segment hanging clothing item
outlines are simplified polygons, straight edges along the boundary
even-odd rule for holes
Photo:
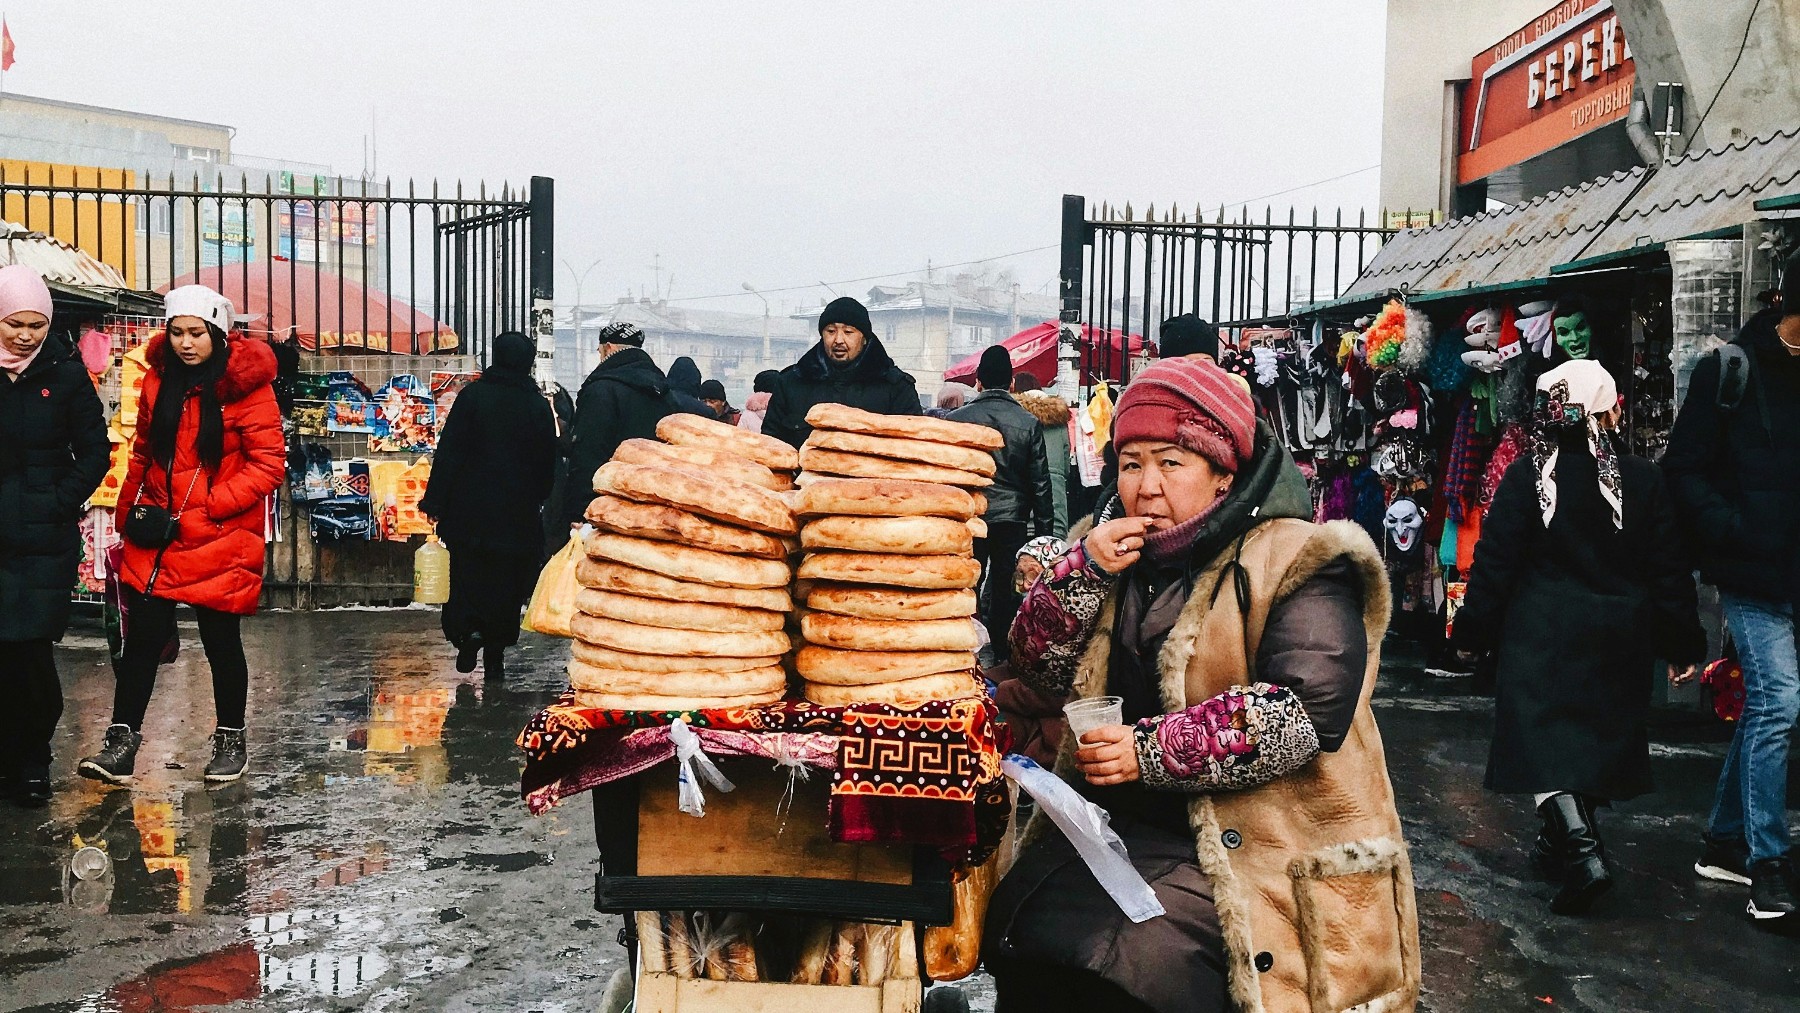
[[[1601,429],[1600,416],[1618,406],[1618,393],[1612,376],[1599,363],[1588,360],[1572,360],[1540,377],[1532,428],[1532,456],[1537,477],[1536,494],[1544,525],[1549,527],[1558,505],[1557,468],[1565,435],[1584,434],[1587,447],[1596,462],[1600,494],[1610,509],[1614,528],[1624,528],[1620,467],[1609,440]]]
[[[1103,383],[1097,386],[1093,395],[1085,409],[1087,415],[1091,422],[1091,431],[1097,449],[1103,452],[1110,440],[1111,424],[1115,408],[1108,385]]]

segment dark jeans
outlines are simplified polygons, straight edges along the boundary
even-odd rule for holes
[[[1753,862],[1784,856],[1790,849],[1786,800],[1792,731],[1800,711],[1800,662],[1797,658],[1794,607],[1728,593],[1720,594],[1725,618],[1737,646],[1743,670],[1745,704],[1722,770],[1709,823],[1709,834],[1722,839],[1743,838]]]
[[[0,686],[5,695],[4,717],[0,720],[0,761],[7,765],[10,773],[17,769],[47,766],[51,760],[51,740],[63,710],[63,698],[50,639],[25,641],[0,641]]]
[[[985,570],[982,617],[992,641],[995,664],[1009,661],[1008,635],[1012,621],[1020,606],[1023,597],[1013,590],[1017,553],[1031,537],[1029,526],[1023,522],[989,522],[988,537],[974,540],[974,554]]]
[[[164,647],[175,632],[176,603],[165,599],[133,593],[129,605],[129,629],[121,660],[117,665],[112,722],[140,730],[149,704]],[[212,676],[217,726],[231,728],[244,728],[248,686],[248,669],[241,638],[240,616],[195,605],[200,635]]]

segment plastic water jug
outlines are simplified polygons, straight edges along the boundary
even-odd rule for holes
[[[449,594],[450,572],[449,550],[433,534],[415,551],[413,599],[415,603],[441,605],[447,602]]]

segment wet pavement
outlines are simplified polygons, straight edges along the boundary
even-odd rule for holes
[[[0,1008],[65,1011],[308,1010],[592,1010],[623,957],[616,920],[590,910],[595,853],[590,809],[578,800],[538,819],[527,814],[516,793],[521,762],[512,740],[525,718],[561,689],[565,644],[531,636],[511,655],[505,684],[456,674],[428,610],[264,615],[245,626],[252,670],[250,777],[210,790],[199,781],[212,727],[209,679],[192,628],[186,629],[181,660],[164,671],[149,716],[134,789],[107,788],[72,775],[76,758],[98,746],[113,683],[97,627],[77,627],[59,654],[69,705],[57,740],[56,801],[40,812],[0,804]],[[1744,890],[1696,881],[1689,867],[1724,745],[1717,729],[1673,719],[1655,730],[1659,791],[1602,817],[1620,884],[1588,919],[1549,916],[1550,886],[1533,878],[1523,850],[1536,826],[1528,804],[1480,790],[1491,707],[1460,683],[1395,677],[1385,685],[1378,712],[1412,849],[1424,932],[1425,1008],[1440,1013],[1499,1010],[1791,1010],[1800,1007],[1800,940],[1756,931],[1743,919]],[[69,858],[85,844],[110,855],[110,873],[88,882],[69,875]],[[988,988],[971,981],[978,1008],[991,1008]]]

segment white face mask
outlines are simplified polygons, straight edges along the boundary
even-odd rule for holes
[[[1387,509],[1383,522],[1389,541],[1396,550],[1403,553],[1411,552],[1418,542],[1421,530],[1427,515],[1411,498],[1402,497],[1394,501]]]

